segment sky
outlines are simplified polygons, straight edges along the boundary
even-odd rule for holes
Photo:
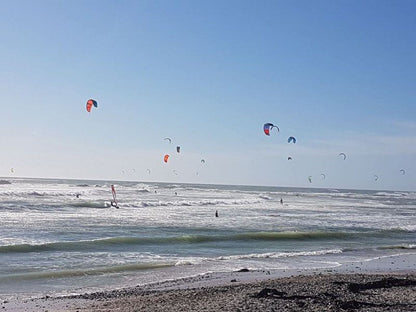
[[[151,1],[60,0],[18,1],[5,0],[0,3],[0,103],[2,120],[0,124],[0,176],[176,182],[416,191],[416,32],[416,2],[411,0],[323,1],[296,0],[292,1],[199,0]],[[275,123],[281,131],[274,129],[269,137],[262,132],[265,122]],[[99,103],[89,114],[84,107],[91,97]],[[289,136],[296,136],[297,144],[286,143]],[[165,154],[171,155],[168,163],[162,162]],[[347,157],[344,161],[339,153],[345,153]]]

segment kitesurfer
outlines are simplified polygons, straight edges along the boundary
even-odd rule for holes
[[[280,202],[282,206],[283,204],[283,199],[281,197]]]
[[[216,210],[215,215],[215,217],[219,217],[218,210]]]
[[[112,194],[113,196],[113,200],[111,202],[111,206],[117,208],[117,209],[119,208],[116,198],[116,193],[114,185],[111,185]]]

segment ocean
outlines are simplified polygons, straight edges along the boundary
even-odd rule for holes
[[[65,295],[134,286],[214,272],[230,272],[242,269],[257,270],[275,270],[321,268],[332,268],[347,263],[370,260],[379,257],[407,253],[416,254],[416,192],[296,188],[135,182],[8,178],[0,181],[0,298],[26,298],[50,295]],[[115,185],[119,209],[109,205],[112,199],[111,184]]]

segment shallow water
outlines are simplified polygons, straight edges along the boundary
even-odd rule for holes
[[[416,252],[416,192],[393,192],[237,186],[124,182],[31,179],[10,179],[11,184],[0,184],[0,297],[74,293],[110,288],[116,288],[217,271],[231,271],[243,268],[258,269],[318,268],[333,267],[347,262],[364,260],[385,255]],[[111,208],[111,184],[115,185],[120,209]],[[220,217],[214,217],[217,210]]]

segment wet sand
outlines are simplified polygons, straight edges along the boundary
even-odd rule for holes
[[[241,270],[236,272],[209,274],[184,279],[168,281],[118,290],[114,290],[68,297],[54,298],[47,297],[33,300],[10,302],[2,302],[0,311],[65,311],[72,312],[109,311],[233,311],[340,311],[416,311],[416,285],[415,254],[394,257],[382,258],[362,263],[356,263],[331,269],[277,272]]]

